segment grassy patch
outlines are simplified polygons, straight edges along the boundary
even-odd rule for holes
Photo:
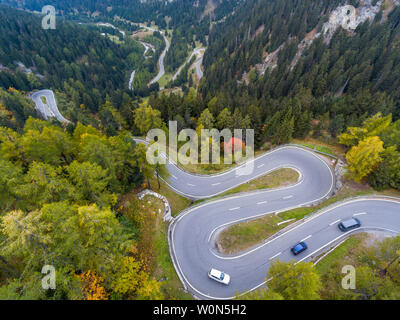
[[[180,211],[184,210],[192,204],[191,200],[182,196],[178,194],[172,189],[164,182],[160,179],[160,190],[158,190],[158,184],[156,178],[154,178],[150,181],[151,189],[154,191],[166,197],[171,207],[172,213],[173,216],[177,215]]]
[[[345,152],[345,151],[344,147],[338,144],[334,143],[330,143],[324,142],[318,139],[311,138],[307,138],[305,139],[295,139],[294,138],[293,143],[297,144],[302,145],[309,148],[318,150],[318,151],[326,153],[333,156],[344,156]]]
[[[172,80],[173,74],[171,73],[165,73],[159,80],[158,82],[159,84],[160,89],[162,87],[166,87],[168,83]]]
[[[47,100],[45,96],[40,96],[40,100],[41,99],[43,104],[47,104]]]
[[[322,275],[326,273],[336,264],[350,259],[354,256],[354,252],[360,248],[364,242],[368,235],[364,233],[360,233],[362,234],[357,234],[352,236],[347,239],[324,258],[315,266],[316,269],[319,274]]]
[[[162,289],[165,299],[173,299],[184,300],[193,299],[191,295],[183,291],[183,287],[174,267],[169,251],[168,238],[167,239],[168,231],[168,226],[163,222],[161,218],[158,218],[154,232],[154,243],[156,259],[156,265],[154,271],[154,276],[160,281],[162,281]]]
[[[233,254],[244,250],[259,243],[266,238],[280,230],[283,226],[276,225],[282,220],[274,215],[268,215],[259,219],[234,225],[229,227],[220,233],[217,240],[217,243],[221,252],[225,254]]]
[[[293,184],[298,181],[299,177],[298,172],[292,169],[286,168],[282,168],[284,169],[279,169],[270,173],[248,182],[225,192],[221,195],[226,195],[238,193],[263,189],[274,188],[280,187],[288,185]]]
[[[284,220],[296,218],[297,220],[301,219],[315,211],[319,210],[327,206],[350,197],[359,196],[365,195],[373,193],[373,189],[367,186],[359,185],[352,183],[347,183],[338,193],[327,200],[318,205],[311,207],[303,207],[279,213],[278,215]]]
[[[301,145],[302,145],[309,148],[317,150],[321,152],[323,152],[329,154],[333,156],[335,156],[335,154],[330,148],[323,146],[317,145],[306,143],[301,143]]]
[[[178,165],[187,172],[199,174],[208,174],[219,173],[227,170],[234,166],[236,165],[234,164],[212,164],[208,165],[200,164],[193,164],[189,163],[187,164],[183,164],[179,162]],[[174,153],[175,154],[177,153],[172,148],[168,148],[168,153],[170,156]],[[180,145],[179,147],[178,145],[178,151],[179,149]]]
[[[217,242],[219,243],[221,252],[228,254],[232,254],[242,251],[251,247],[262,241],[288,225],[287,223],[279,226],[275,225],[279,222],[292,219],[300,220],[306,216],[331,204],[349,197],[370,194],[374,191],[368,187],[348,183],[336,195],[316,206],[312,207],[302,207],[280,213],[276,216],[272,216],[270,215],[247,222],[236,224],[224,230],[219,236]]]
[[[222,197],[235,194],[242,192],[246,192],[265,189],[271,188],[275,188],[289,185],[297,182],[299,177],[298,172],[292,169],[287,168],[283,168],[272,172],[234,188],[214,197],[203,199],[196,200],[193,204],[198,204],[205,201],[216,200]]]

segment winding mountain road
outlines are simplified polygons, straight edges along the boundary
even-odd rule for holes
[[[138,41],[144,46],[145,50],[143,54],[144,58],[148,58],[148,56],[146,56],[146,53],[150,50],[152,50],[154,54],[155,52],[155,47],[151,44],[141,41]]]
[[[253,170],[249,175],[238,174],[243,168],[239,167],[220,174],[207,176],[196,175],[184,171],[171,162],[167,164],[170,175],[167,182],[175,191],[192,199],[208,198],[282,167],[296,169],[300,174],[299,181],[292,186],[269,190],[251,192],[204,203],[187,209],[174,219],[169,228],[169,236],[170,252],[179,276],[189,292],[201,299],[232,299],[237,292],[241,293],[258,288],[264,284],[271,261],[278,258],[282,261],[296,260],[301,261],[313,259],[353,232],[342,233],[336,226],[342,220],[356,216],[362,221],[362,230],[376,230],[396,234],[400,233],[400,199],[392,199],[368,197],[342,202],[310,217],[283,232],[244,252],[231,256],[222,255],[215,247],[215,242],[218,232],[229,225],[263,216],[267,214],[274,214],[294,208],[317,203],[331,197],[335,182],[334,174],[327,161],[311,151],[293,146],[283,146],[252,160]],[[211,267],[221,270],[231,275],[231,283],[227,287],[208,278],[207,273]],[[296,257],[291,254],[290,247],[300,241],[306,241],[309,249]]]
[[[46,120],[53,117],[57,118],[57,120],[61,122],[65,122],[69,123],[70,121],[63,117],[59,111],[54,94],[52,90],[45,89],[43,90],[37,91],[30,94],[29,97],[35,102],[36,108],[44,118]],[[46,103],[42,102],[42,97],[45,97]]]
[[[159,71],[157,75],[149,82],[149,86],[159,81],[161,78],[165,73],[164,61],[166,54],[169,49],[170,45],[169,41],[162,31],[159,31],[160,33],[163,37],[166,45],[165,48],[161,54],[158,61]],[[154,32],[158,30],[155,30],[155,29],[142,25],[140,25],[144,28],[148,30],[150,30]]]
[[[201,65],[206,48],[195,48],[192,52],[188,59],[181,65],[173,76],[172,78],[173,82],[178,77],[182,70],[186,65],[186,64],[190,62],[194,55],[195,57],[196,55],[196,59],[193,64],[195,66],[198,78],[200,79],[203,75],[201,68]]]

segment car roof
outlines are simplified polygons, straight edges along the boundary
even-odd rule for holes
[[[216,277],[219,278],[221,277],[222,272],[218,270],[212,268],[210,271],[210,273],[211,275]]]
[[[304,248],[304,247],[303,243],[298,243],[298,244],[294,246],[295,251],[296,250],[300,250]]]
[[[355,218],[352,218],[344,221],[342,221],[342,225],[346,228],[347,228],[359,223]]]

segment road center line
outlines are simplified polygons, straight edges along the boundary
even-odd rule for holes
[[[280,252],[270,258],[268,259],[271,260],[272,260],[280,255],[282,252]]]
[[[257,166],[257,168],[260,168],[264,166],[264,164],[260,164],[262,165]]]
[[[283,197],[283,199],[286,199],[284,200],[292,198],[294,196],[292,195],[290,195],[288,196]]]
[[[362,213],[357,213],[352,216],[355,216],[364,215],[368,213],[364,212],[360,212]]]
[[[258,202],[257,205],[259,205],[267,203],[267,201],[260,201],[262,202]]]
[[[175,176],[171,174],[171,177],[177,180],[179,179]]]
[[[301,242],[302,242],[312,237],[312,235],[310,235],[300,241]]]
[[[237,207],[229,209],[229,211],[237,210],[241,208],[240,207]]]
[[[287,220],[277,223],[277,226],[279,226],[283,224],[288,223],[297,219],[295,218]]]
[[[219,183],[216,183],[212,184],[212,186],[215,186],[221,184]]]
[[[339,219],[329,224],[331,226],[341,221],[341,219]]]
[[[188,183],[186,184],[189,186],[195,186],[195,185]]]

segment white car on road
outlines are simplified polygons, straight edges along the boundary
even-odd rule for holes
[[[218,282],[222,283],[226,285],[229,285],[230,281],[230,277],[227,273],[226,275],[225,273],[212,268],[209,272],[208,275],[210,278]]]

